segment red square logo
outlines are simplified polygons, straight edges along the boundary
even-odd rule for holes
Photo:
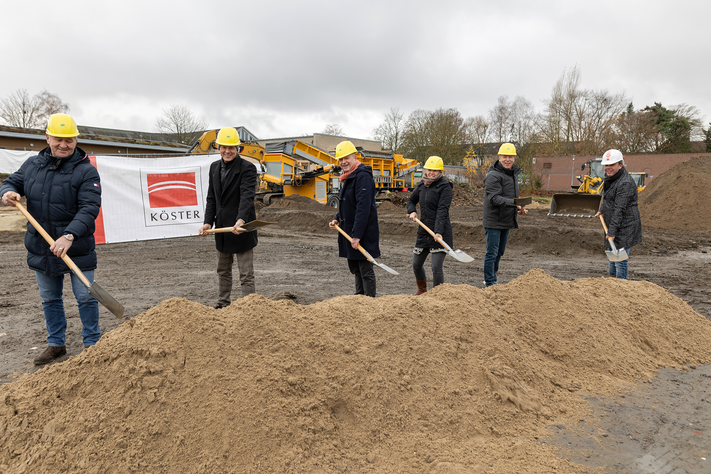
[[[195,174],[194,172],[186,172],[184,173],[162,173],[148,174],[146,177],[150,208],[182,207],[187,206],[194,206],[198,204]]]

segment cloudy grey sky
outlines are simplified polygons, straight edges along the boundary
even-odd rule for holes
[[[710,1],[562,0],[435,1],[243,0],[164,1],[42,0],[27,2],[2,2],[0,40],[3,46],[0,99],[21,88],[33,95],[45,89],[62,97],[79,124],[152,132],[163,108],[183,104],[214,127],[243,125],[262,139],[321,132],[327,124],[339,124],[347,135],[367,139],[392,106],[407,115],[417,109],[457,108],[464,118],[488,114],[500,95],[525,96],[539,112],[564,69],[579,66],[583,89],[604,89],[629,96],[637,109],[658,101],[666,106],[684,103],[698,107],[706,127],[711,119],[709,37]]]

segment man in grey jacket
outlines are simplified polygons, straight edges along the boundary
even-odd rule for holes
[[[484,180],[485,190],[483,217],[483,226],[485,230],[487,248],[484,260],[484,283],[486,287],[496,284],[499,264],[501,258],[504,254],[510,229],[518,227],[516,219],[516,215],[525,215],[529,212],[522,206],[517,206],[514,202],[514,198],[519,198],[519,189],[517,177],[523,169],[514,165],[516,150],[514,145],[510,143],[503,143],[500,148],[498,154],[498,161],[491,165]]]
[[[602,162],[606,176],[603,183],[602,200],[600,210],[595,217],[602,215],[608,228],[605,242],[613,241],[617,249],[624,250],[629,257],[631,247],[642,242],[642,233],[641,220],[638,208],[638,193],[636,184],[624,167],[623,155],[619,150],[611,149],[603,155]],[[609,262],[608,272],[611,277],[622,279],[626,279],[628,274],[628,259],[618,262]]]

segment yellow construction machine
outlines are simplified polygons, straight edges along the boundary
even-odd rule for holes
[[[334,156],[316,147],[297,140],[268,143],[264,146],[243,140],[240,156],[254,163],[259,170],[260,181],[256,199],[269,205],[274,198],[296,195],[304,196],[335,208],[339,208],[339,178],[340,168]],[[415,188],[420,177],[417,170],[419,163],[415,160],[405,158],[401,155],[387,152],[373,152],[357,148],[359,161],[372,168],[377,192],[376,201],[388,200],[387,194],[392,191]],[[214,153],[216,149],[215,141],[219,129],[207,131],[197,140],[190,153]]]
[[[581,169],[583,170],[587,167],[589,172],[585,175],[581,175],[575,176],[581,184],[577,187],[573,187],[574,192],[568,193],[558,193],[553,195],[550,206],[550,210],[548,215],[570,217],[594,217],[600,206],[601,194],[603,188],[604,172],[604,168],[600,158],[589,160],[583,164]],[[646,173],[634,172],[628,172],[637,185],[638,192],[643,190],[645,186]]]

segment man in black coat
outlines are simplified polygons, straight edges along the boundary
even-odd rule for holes
[[[379,230],[375,197],[375,185],[371,168],[364,165],[358,161],[355,146],[349,141],[345,141],[336,146],[336,157],[342,170],[340,178],[340,200],[339,211],[329,226],[334,229],[336,224],[353,239],[349,243],[346,238],[339,234],[338,240],[339,256],[347,258],[349,269],[355,276],[355,294],[362,294],[372,297],[376,297],[376,280],[373,265],[358,249],[359,244],[374,258],[380,257],[379,240]]]
[[[218,262],[217,271],[219,279],[219,294],[216,309],[224,308],[231,303],[232,279],[233,262],[236,256],[241,281],[242,297],[255,292],[255,283],[253,263],[253,249],[258,243],[257,231],[242,232],[237,229],[242,225],[256,219],[254,200],[257,181],[257,172],[255,166],[250,162],[241,158],[239,154],[242,148],[236,129],[224,126],[219,132],[216,141],[222,159],[211,164],[209,174],[209,185],[206,201],[204,224],[199,230],[199,235],[207,236],[214,223],[215,227],[232,227],[231,233],[215,233],[215,241],[218,252]]]
[[[48,348],[33,361],[37,365],[47,363],[66,354],[65,336],[67,324],[63,301],[63,289],[64,275],[71,271],[61,258],[68,255],[89,281],[93,282],[97,261],[94,238],[95,224],[101,205],[101,191],[98,171],[91,163],[85,151],[77,146],[78,127],[72,117],[65,114],[54,114],[49,118],[46,131],[46,139],[49,146],[23,163],[19,169],[4,181],[0,187],[0,194],[5,205],[13,206],[23,195],[27,197],[28,212],[34,217],[55,242],[51,247],[33,226],[28,223],[25,244],[28,251],[27,259],[29,267],[35,271],[46,322]],[[71,272],[72,289],[77,301],[79,314],[83,327],[82,335],[84,347],[93,346],[100,338],[98,302],[91,296],[78,277]]]
[[[628,257],[631,247],[642,242],[642,231],[640,214],[638,208],[638,193],[636,184],[624,167],[623,154],[618,150],[612,149],[603,154],[602,161],[606,177],[603,182],[602,200],[600,210],[595,217],[602,215],[608,228],[605,242],[614,241],[616,249],[625,251]],[[628,259],[618,262],[608,262],[608,272],[611,277],[622,279],[626,279],[628,274]]]
[[[496,284],[499,262],[505,251],[510,229],[518,227],[516,218],[517,214],[526,215],[528,211],[522,206],[518,206],[514,203],[514,199],[519,197],[518,175],[523,170],[519,167],[514,165],[516,154],[515,146],[510,143],[503,143],[500,148],[498,154],[498,160],[490,167],[484,180],[485,190],[485,195],[483,215],[483,226],[485,230],[487,247],[484,262],[484,282],[486,287]]]

